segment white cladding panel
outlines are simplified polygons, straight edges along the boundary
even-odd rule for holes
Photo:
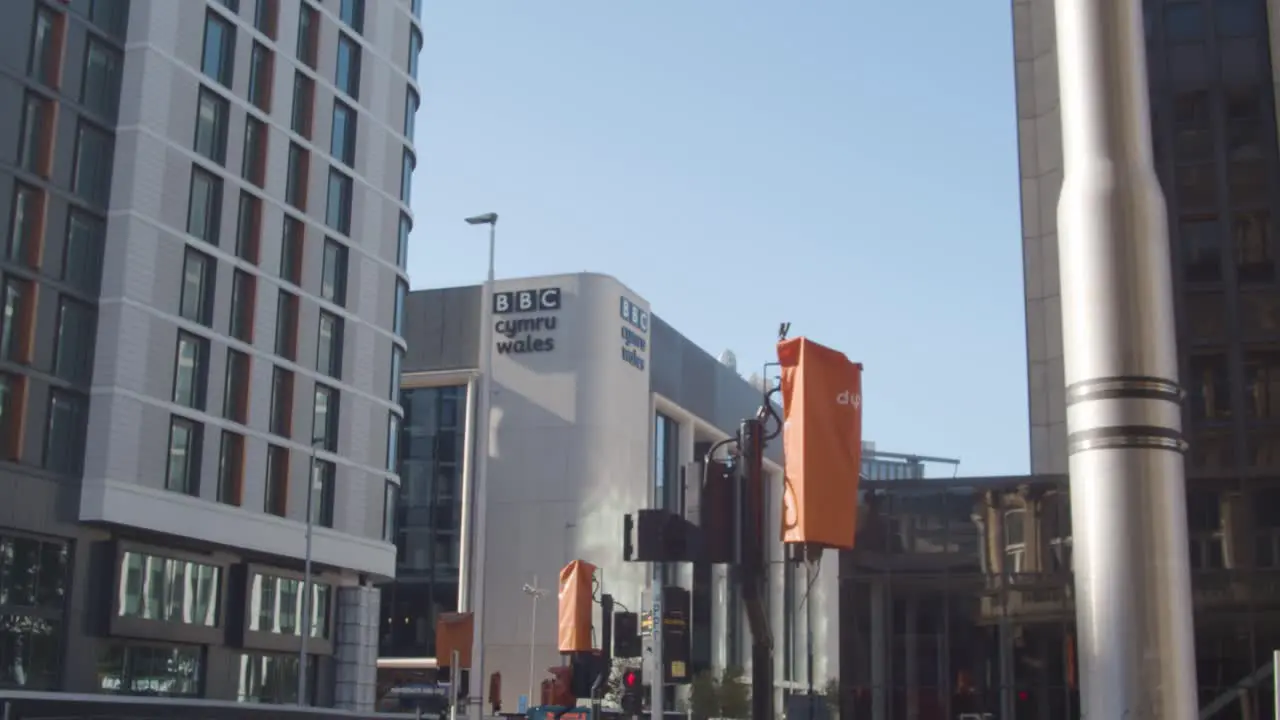
[[[622,562],[622,515],[648,505],[651,483],[651,423],[648,362],[643,370],[623,360],[623,297],[648,312],[648,303],[613,278],[593,273],[498,282],[496,294],[559,288],[559,309],[494,315],[493,400],[484,562],[484,672],[503,675],[503,708],[513,708],[529,686],[532,599],[522,591],[523,584],[535,582],[548,593],[538,603],[533,667],[537,682],[546,676],[546,668],[561,664],[557,643],[557,585],[560,568],[577,558],[596,564],[602,589],[637,611],[644,580],[643,566]],[[502,351],[512,341],[537,346],[553,341],[554,349],[539,352]]]

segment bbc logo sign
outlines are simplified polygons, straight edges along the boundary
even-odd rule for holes
[[[503,314],[556,311],[560,309],[561,299],[561,288],[543,288],[539,289],[494,293],[492,310],[494,314]]]

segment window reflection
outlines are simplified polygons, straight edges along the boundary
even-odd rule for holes
[[[135,695],[173,697],[197,697],[201,695],[200,684],[202,668],[202,653],[200,647],[134,645],[112,644],[105,649],[97,664],[98,688],[101,692]]]
[[[1188,391],[1188,406],[1194,419],[1213,421],[1226,420],[1231,417],[1230,392],[1228,366],[1225,354],[1207,354],[1191,356],[1186,386]]]
[[[1246,351],[1244,365],[1246,410],[1248,417],[1272,419],[1280,418],[1280,350],[1258,351]]]
[[[241,653],[238,658],[237,677],[237,699],[241,702],[272,704],[296,704],[298,699],[299,660],[297,655],[265,653]],[[315,666],[313,662],[308,662],[308,685],[309,702],[315,700]]]
[[[303,611],[304,601],[303,584],[300,580],[256,573],[252,577],[250,593],[249,631],[301,637],[307,618]],[[332,588],[328,585],[312,584],[310,621],[311,637],[329,638],[329,611]]]
[[[218,602],[220,591],[221,567],[130,551],[123,554],[120,565],[117,614],[122,617],[214,627],[218,626]]]
[[[401,484],[395,525],[398,554],[397,577],[433,578],[441,582],[456,582],[457,577],[460,498],[457,493],[467,438],[464,425],[466,385],[408,389],[400,394],[404,415],[400,428],[400,441],[398,449]]]

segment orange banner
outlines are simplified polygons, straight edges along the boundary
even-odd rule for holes
[[[573,560],[560,571],[558,603],[558,644],[560,653],[592,651],[593,580],[596,566],[582,560]]]
[[[852,362],[842,353],[802,337],[781,341],[776,348],[781,367],[784,422],[785,487],[783,501],[782,540],[788,543],[804,543],[839,549],[852,549],[855,539],[862,436],[861,364]]]
[[[473,640],[474,622],[473,614],[469,612],[458,613],[454,612],[446,612],[438,615],[436,625],[436,635],[437,663],[439,667],[449,667],[452,663],[452,653],[456,650],[459,654],[460,667],[470,669]]]

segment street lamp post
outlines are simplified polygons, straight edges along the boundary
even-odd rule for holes
[[[529,676],[528,684],[527,707],[534,707],[533,696],[535,680],[535,666],[536,632],[538,600],[547,592],[538,586],[538,579],[535,573],[532,584],[525,583],[522,589],[524,593],[532,598],[531,626],[530,631]]]
[[[302,706],[308,705],[307,694],[307,678],[309,638],[313,630],[312,599],[312,558],[314,515],[314,493],[317,469],[317,449],[326,439],[314,437],[314,427],[311,447],[310,464],[306,497],[305,540],[302,607],[302,613],[305,617],[305,621],[300,623],[302,627],[302,636],[299,653],[299,665],[297,686],[298,704]]]
[[[483,592],[486,543],[485,539],[487,512],[487,474],[490,450],[493,348],[492,298],[495,284],[495,262],[497,213],[491,212],[466,218],[465,222],[474,226],[489,225],[488,266],[486,280],[482,294],[481,318],[483,324],[480,335],[483,346],[479,376],[478,432],[474,451],[476,458],[476,470],[470,498],[466,498],[471,509],[472,517],[470,537],[462,538],[467,545],[461,552],[460,585],[465,589],[466,609],[473,614],[473,646],[470,696],[480,697],[484,668],[483,655],[484,645]],[[481,703],[473,703],[476,718],[480,717]]]
[[[1189,566],[1181,408],[1166,208],[1153,165],[1142,0],[1055,0],[1063,159],[1063,182],[1057,215],[1069,459],[1082,717],[1145,720],[1194,720],[1198,715]]]

